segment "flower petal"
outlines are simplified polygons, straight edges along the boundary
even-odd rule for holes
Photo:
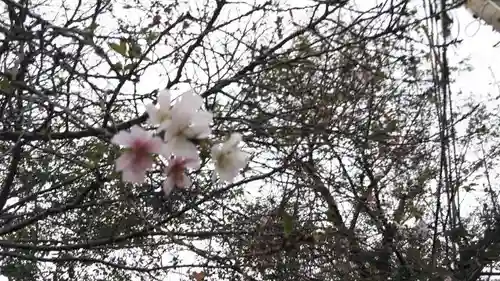
[[[193,138],[200,139],[207,138],[211,133],[210,123],[212,122],[213,116],[210,112],[202,111],[200,111],[193,114],[191,121],[191,126],[186,130],[185,135],[189,137],[189,138]]]
[[[121,171],[128,168],[131,164],[132,165],[134,157],[133,158],[133,153],[129,152],[124,152],[120,157],[116,159],[116,171]]]
[[[126,182],[135,183],[142,183],[145,181],[146,171],[142,170],[129,169],[125,169],[122,173],[122,180]]]
[[[238,170],[243,168],[247,165],[248,157],[247,153],[244,152],[240,150],[236,151],[235,151],[231,157],[232,157],[233,166],[238,168]]]
[[[133,139],[141,139],[150,138],[151,136],[151,134],[150,133],[139,126],[137,125],[131,126],[130,133]]]
[[[216,167],[216,169],[215,169],[218,174],[220,179],[224,181],[232,183],[234,179],[238,174],[238,169],[234,169],[234,167],[230,167],[224,168],[220,167]]]
[[[133,140],[133,138],[131,134],[129,132],[125,131],[121,131],[116,134],[116,136],[115,134],[111,140],[112,143],[117,145],[121,145],[127,147],[129,147],[131,144]]]
[[[234,178],[238,175],[240,169],[244,168],[246,166],[248,157],[246,153],[241,150],[238,146],[238,144],[241,140],[241,135],[237,133],[231,135],[229,139],[221,145],[216,145],[212,147],[211,152],[212,159],[215,161],[215,169],[221,180],[229,182],[232,182]]]
[[[159,132],[164,131],[168,131],[170,127],[172,121],[168,119],[161,121],[161,123],[159,125],[158,130]]]
[[[182,124],[180,125],[186,127],[190,124],[192,117],[199,109],[203,103],[203,99],[197,95],[192,93],[188,92],[180,96],[180,101],[177,101],[172,107],[172,119],[177,120],[176,122]]]
[[[190,141],[185,138],[181,137],[174,137],[174,138],[167,142],[167,151],[169,151],[175,155],[177,157],[179,157],[191,159],[197,159],[199,158],[197,149],[195,145]]]
[[[231,145],[235,145],[240,144],[238,143],[242,141],[242,135],[239,133],[232,133],[229,139],[228,143],[233,144]]]
[[[175,187],[175,183],[174,182],[173,177],[167,177],[167,178],[164,182],[162,186],[163,190],[165,196],[169,196]]]
[[[137,154],[134,160],[134,162],[131,167],[136,170],[142,171],[146,172],[145,171],[153,167],[154,162],[151,156],[149,154],[147,155],[142,155],[138,157]]]
[[[225,142],[224,143],[222,147],[222,151],[226,152],[229,151],[236,149],[237,149],[238,144],[241,142],[242,138],[241,134],[237,133],[232,133],[227,141]]]
[[[170,125],[170,129],[175,131],[184,130],[190,126],[192,117],[195,112],[193,111],[188,110],[190,109],[182,110],[177,108],[177,110],[173,110],[172,113],[172,117]]]
[[[211,149],[211,157],[215,162],[220,157],[222,153],[221,146],[220,144],[215,144],[217,145],[213,145]]]
[[[208,138],[211,133],[211,128],[208,126],[198,125],[195,125],[191,126],[185,130],[185,134],[188,138],[193,139],[203,139]]]
[[[171,94],[170,90],[166,89],[163,90],[158,93],[158,103],[160,107],[161,111],[169,111],[171,106]]]
[[[194,169],[196,170],[200,168],[201,164],[201,160],[198,156],[195,158],[191,158],[186,160],[185,165],[186,168]]]
[[[190,187],[192,183],[190,178],[184,173],[183,174],[180,181],[176,183],[176,186],[179,188],[186,188]]]
[[[149,142],[149,151],[150,153],[159,154],[163,154],[165,151],[165,145],[166,145],[161,138],[157,137],[153,137]]]
[[[178,103],[179,109],[183,109],[186,110],[186,109],[195,111],[199,109],[203,104],[203,98],[195,93],[192,89],[189,91],[185,92],[181,95],[180,100]]]
[[[211,122],[212,124],[213,119],[213,115],[211,112],[205,111],[199,111],[194,114],[193,114],[191,122],[194,124],[198,125],[209,126]]]
[[[160,122],[159,119],[158,109],[152,104],[149,104],[144,107],[146,107],[146,111],[148,115],[148,122],[152,125],[156,125]]]

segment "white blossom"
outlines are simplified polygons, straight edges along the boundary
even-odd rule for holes
[[[200,96],[196,95],[191,92],[186,92],[181,98],[172,108],[172,118],[166,129],[165,137],[164,137],[167,144],[167,150],[177,157],[181,157],[199,160],[197,147],[191,140],[207,138],[211,132],[210,124],[212,121],[212,114],[209,112],[200,110],[202,103],[202,99]]]
[[[112,138],[111,142],[117,145],[123,146],[128,149],[116,160],[116,170],[122,172],[122,177],[123,181],[135,183],[140,183],[144,182],[146,171],[153,166],[153,159],[151,154],[160,154],[164,153],[164,144],[160,138],[154,137],[148,132],[136,125],[131,128],[130,132],[124,131],[120,131]]]
[[[172,114],[174,115],[181,114],[188,115],[192,114],[200,109],[203,104],[203,98],[195,93],[194,91],[190,90],[191,91],[184,92],[175,103],[172,107]]]
[[[152,125],[159,125],[158,130],[161,131],[166,129],[170,123],[172,116],[171,95],[170,90],[166,89],[159,92],[158,97],[158,107],[152,104],[146,105],[146,111],[149,117],[148,122]]]
[[[227,141],[221,145],[217,145],[213,146],[211,151],[212,157],[215,163],[215,169],[221,180],[229,182],[232,182],[234,178],[238,175],[240,169],[245,168],[247,161],[247,154],[241,150],[238,146],[242,139],[241,135],[237,133],[233,133]]]

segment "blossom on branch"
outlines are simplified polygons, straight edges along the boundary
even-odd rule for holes
[[[232,182],[234,178],[238,175],[239,170],[245,167],[247,163],[247,154],[241,150],[238,146],[242,139],[242,136],[238,133],[233,133],[227,141],[221,145],[217,145],[213,146],[211,151],[212,157],[215,163],[215,169],[221,180],[229,182]]]
[[[208,138],[211,133],[212,113],[202,110],[203,98],[192,91],[184,92],[173,104],[170,90],[161,90],[158,96],[158,105],[149,104],[146,108],[150,123],[158,126],[158,131],[164,131],[164,141],[158,137],[154,137],[149,133],[138,126],[131,127],[130,132],[122,131],[113,137],[112,142],[126,147],[127,149],[116,161],[116,171],[122,171],[122,177],[124,181],[138,183],[143,182],[147,171],[153,166],[152,154],[160,154],[169,159],[169,163],[165,171],[167,177],[163,184],[164,195],[169,195],[175,187],[184,188],[191,185],[191,181],[185,172],[187,168],[199,169],[201,161],[198,151],[197,140]],[[247,154],[241,150],[238,146],[242,139],[240,134],[234,132],[226,142],[213,146],[211,152],[212,158],[215,162],[215,170],[221,180],[228,182],[232,182],[239,172],[247,163]]]
[[[153,166],[153,158],[152,154],[162,154],[164,151],[164,144],[160,138],[154,137],[148,132],[136,125],[131,128],[130,132],[124,131],[118,132],[111,140],[113,144],[124,146],[126,150],[116,161],[116,170],[122,172],[122,177],[123,181],[134,183],[140,183],[144,182],[146,171]]]
[[[159,92],[158,97],[158,108],[153,104],[146,105],[146,111],[149,117],[148,120],[151,125],[159,125],[158,131],[162,131],[166,129],[170,123],[172,116],[171,95],[170,90],[166,89]]]
[[[171,193],[174,188],[186,188],[191,186],[191,182],[190,178],[186,175],[185,170],[188,168],[196,169],[199,168],[199,161],[193,159],[181,157],[172,157],[169,162],[168,166],[165,170],[167,177],[163,185],[163,190],[166,197]]]
[[[181,100],[174,105],[172,109],[172,118],[168,126],[164,137],[167,144],[166,148],[169,153],[173,154],[177,157],[183,157],[200,161],[197,148],[193,141],[194,140],[207,138],[211,132],[210,124],[212,121],[212,114],[209,112],[200,110],[202,103],[202,97],[189,92],[181,96]]]

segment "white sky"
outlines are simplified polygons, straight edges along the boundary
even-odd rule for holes
[[[497,79],[500,79],[500,64],[499,47],[494,46],[500,42],[500,33],[493,30],[490,26],[486,25],[478,19],[474,19],[467,9],[461,8],[452,12],[454,22],[452,30],[452,38],[456,37],[464,41],[463,43],[455,47],[449,49],[449,57],[452,65],[462,60],[467,58],[469,63],[473,68],[470,72],[452,73],[453,77],[456,81],[452,86],[452,90],[453,96],[457,98],[457,102],[464,99],[471,99],[485,101],[491,111],[500,105],[494,97],[500,95]],[[481,188],[475,192],[467,193],[462,205],[462,209],[466,214],[477,202],[476,197],[484,195]],[[475,153],[471,152],[470,157],[475,158],[483,156]],[[477,182],[480,186],[485,182]],[[464,95],[459,95],[460,91]],[[463,198],[464,193],[460,194]]]

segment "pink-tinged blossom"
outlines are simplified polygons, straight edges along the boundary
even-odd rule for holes
[[[228,140],[221,145],[217,145],[213,146],[211,151],[212,157],[215,163],[215,170],[219,176],[221,180],[228,182],[232,182],[234,178],[238,175],[240,169],[244,168],[247,163],[247,154],[241,150],[238,146],[242,139],[241,135],[237,133],[233,133]]]
[[[181,157],[172,157],[169,162],[168,166],[165,171],[167,178],[163,185],[163,190],[166,197],[171,193],[174,188],[186,188],[191,186],[191,181],[185,172],[187,168],[191,168],[195,169],[199,168],[199,161],[192,159]]]
[[[154,137],[148,132],[136,125],[131,128],[130,132],[126,131],[120,131],[112,138],[111,142],[117,145],[124,146],[126,150],[116,161],[116,170],[122,172],[122,177],[123,181],[134,183],[140,183],[144,182],[146,171],[153,166],[153,161],[152,154],[162,154],[164,151],[164,145],[165,145],[159,137]]]

